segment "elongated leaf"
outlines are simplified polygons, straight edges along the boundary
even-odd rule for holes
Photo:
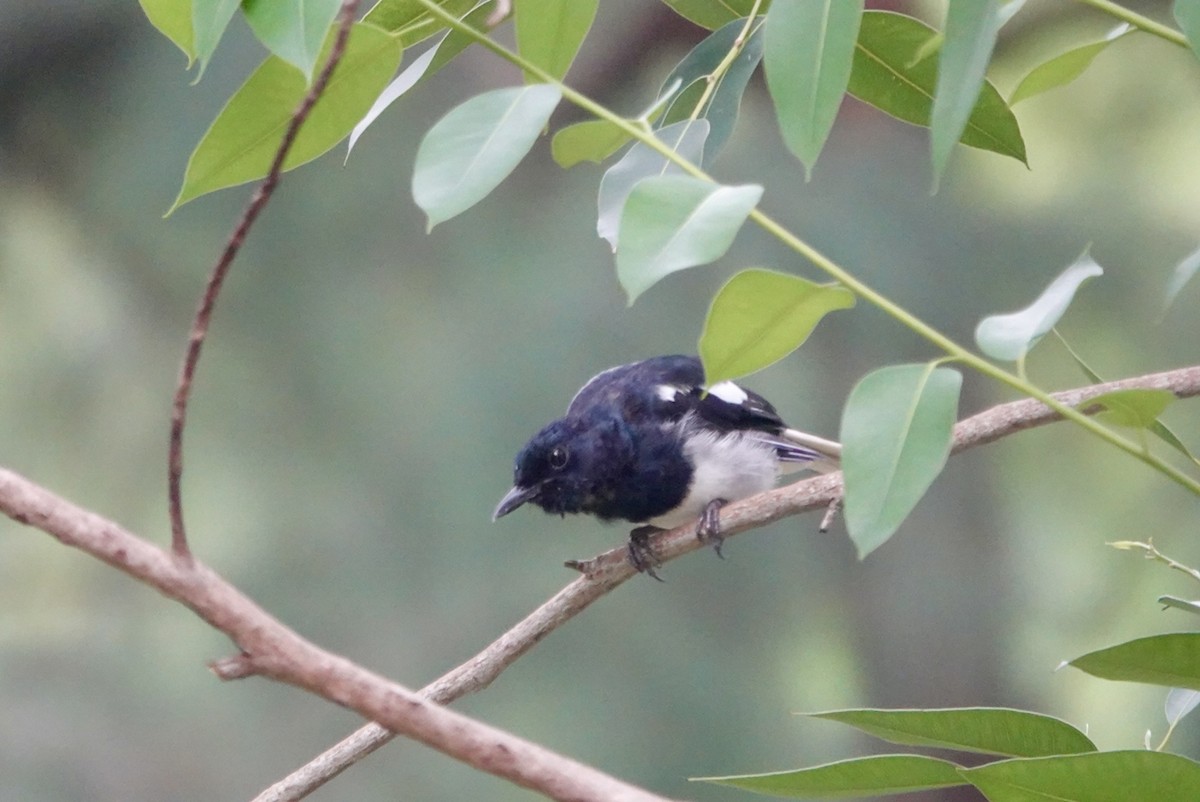
[[[295,66],[311,80],[318,55],[329,28],[338,12],[341,0],[242,0],[243,14],[257,37],[272,53]]]
[[[1087,654],[1070,661],[1070,665],[1102,679],[1137,682],[1200,690],[1200,633],[1176,633],[1141,638]]]
[[[1173,688],[1168,691],[1164,704],[1164,715],[1169,725],[1173,726],[1194,710],[1200,703],[1200,691],[1192,689]]]
[[[517,44],[521,55],[556,78],[563,78],[574,60],[593,22],[599,0],[515,0],[515,23]],[[527,75],[526,82],[535,82],[533,76]]]
[[[1146,750],[1101,752],[1068,756],[1000,761],[975,768],[961,770],[961,775],[983,793],[990,802],[1149,802],[1189,802],[1200,798],[1200,764],[1176,755]]]
[[[1149,429],[1170,404],[1176,400],[1176,396],[1169,389],[1131,388],[1111,391],[1092,398],[1081,405],[1085,407],[1100,406],[1105,409],[1096,416],[1114,425],[1142,429]]]
[[[823,316],[833,311],[852,307],[856,301],[853,293],[839,285],[819,285],[796,276],[763,269],[748,269],[738,273],[717,292],[710,307],[699,343],[699,353],[704,365],[706,381],[710,385],[747,375],[778,361],[801,345]]]
[[[892,743],[913,746],[937,747],[955,750],[1016,757],[1035,757],[1096,751],[1096,747],[1085,734],[1062,720],[1033,712],[1004,708],[951,708],[945,709],[903,710],[849,709],[809,715],[816,718],[841,722]]]
[[[1162,596],[1158,598],[1158,602],[1164,605],[1164,608],[1173,608],[1200,615],[1200,600],[1196,601],[1190,601],[1171,596]]]
[[[407,48],[433,36],[444,30],[446,26],[439,18],[435,16],[418,0],[380,0],[368,13],[362,21],[383,29],[398,36],[403,46]],[[437,5],[453,16],[460,19],[477,4],[478,0],[440,0]]]
[[[1167,286],[1163,308],[1164,315],[1180,292],[1200,269],[1200,248],[1186,257],[1177,265]]]
[[[1029,98],[1066,85],[1078,78],[1091,64],[1097,56],[1133,28],[1126,23],[1103,40],[1074,48],[1058,55],[1039,65],[1024,77],[1014,90],[1009,101],[1010,106]]]
[[[202,194],[264,177],[291,119],[307,90],[304,76],[276,55],[268,58],[230,99],[190,157],[180,194],[169,211]],[[326,89],[301,128],[283,166],[287,171],[317,158],[346,136],[367,110],[395,72],[402,52],[398,41],[372,26],[356,24],[351,32],[345,52]],[[332,35],[327,38],[321,59],[326,58],[333,41]]]
[[[761,198],[763,188],[756,185],[722,186],[687,176],[663,176],[644,179],[634,187],[625,204],[620,224],[621,240],[617,253],[618,278],[631,303],[643,292],[672,272],[714,261],[726,252],[747,216]]]
[[[468,209],[492,192],[524,157],[538,137],[561,98],[561,92],[555,85],[542,84],[494,90],[472,98],[449,112],[426,135],[419,146],[413,178],[414,201],[428,214],[428,229]]]
[[[863,13],[848,91],[857,98],[901,120],[923,126],[930,124],[940,57],[930,51],[930,40],[939,36],[935,30],[913,18],[891,12],[869,11]],[[1009,156],[1026,163],[1025,147],[1016,118],[993,86],[986,81],[960,138],[963,144]]]
[[[415,59],[381,93],[366,115],[357,123],[348,140],[347,158],[361,136],[387,108],[422,80],[434,74],[475,41],[472,38],[456,29],[448,32],[437,42]],[[478,28],[492,12],[494,4],[487,0],[479,3],[462,20],[470,25]]]
[[[1189,44],[1196,55],[1200,58],[1200,5],[1192,0],[1175,0],[1173,8],[1173,14],[1181,29],[1187,38]]]
[[[597,232],[600,236],[608,241],[615,252],[618,248],[621,217],[625,203],[634,186],[645,177],[682,174],[682,169],[653,149],[639,141],[614,165],[605,172],[599,187]],[[696,120],[677,123],[656,132],[656,137],[672,150],[693,163],[700,161],[709,128],[707,120]]]
[[[150,23],[180,49],[187,58],[189,69],[193,62],[195,55],[193,44],[192,11],[192,0],[139,0],[141,6]]]
[[[662,0],[669,6],[682,16],[703,27],[714,30],[734,20],[748,16],[754,4],[752,0]],[[759,13],[765,13],[770,6],[769,0],[765,0],[759,6]]]
[[[952,149],[961,138],[980,96],[986,72],[1001,24],[1001,9],[999,0],[978,0],[970,3],[950,3],[947,7],[945,40],[939,56],[940,63],[931,119],[931,139],[935,184],[945,169]]]
[[[919,755],[883,755],[841,761],[799,770],[751,775],[693,778],[702,781],[785,798],[808,799],[828,799],[851,798],[900,793],[965,785],[956,765],[947,761]]]
[[[804,165],[808,178],[831,130],[849,82],[862,13],[862,0],[777,0],[772,9],[766,32],[765,68],[767,83],[785,143]]]
[[[859,382],[847,400],[841,424],[842,460],[846,486],[846,523],[861,560],[887,540],[909,514],[941,470],[948,458],[962,375],[952,369],[926,364],[910,364],[883,368],[870,373]]]
[[[1025,355],[1046,333],[1050,331],[1065,312],[1078,289],[1086,280],[1103,274],[1103,270],[1086,251],[1053,281],[1031,305],[1020,311],[1007,314],[989,316],[979,323],[975,332],[976,343],[983,352],[992,358],[1011,361],[1022,360]]]
[[[201,76],[239,5],[239,0],[192,0],[192,23],[194,51],[200,66]]]
[[[693,115],[711,76],[732,50],[747,21],[739,19],[725,25],[713,33],[689,52],[669,74],[660,89],[660,97],[667,95],[676,82],[684,88],[661,119],[660,128],[687,119]],[[752,28],[735,59],[721,77],[698,114],[709,122],[710,130],[703,152],[703,164],[713,160],[733,131],[746,85],[763,56],[763,26],[760,19]]]

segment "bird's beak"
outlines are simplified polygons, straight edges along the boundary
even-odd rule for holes
[[[515,486],[506,493],[497,506],[493,514],[493,522],[516,509],[537,495],[537,487],[528,487]]]

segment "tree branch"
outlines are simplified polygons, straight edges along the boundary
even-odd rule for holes
[[[284,162],[301,127],[328,84],[335,68],[344,54],[359,0],[345,0],[339,12],[336,35],[328,59],[299,106],[293,114],[265,178],[252,196],[211,273],[194,318],[172,405],[168,461],[168,503],[172,534],[172,551],[178,558],[190,558],[183,517],[181,489],[182,468],[182,438],[193,379],[218,296],[229,269],[240,250],[251,227],[267,204],[280,180]]]
[[[474,657],[422,689],[420,694],[443,705],[465,695],[484,689],[508,667],[544,637],[635,574],[622,546],[580,563],[585,572]],[[843,496],[841,473],[808,478],[721,509],[721,532],[727,538],[785,517],[828,506]],[[300,799],[389,741],[395,734],[376,723],[369,723],[261,793],[253,802],[282,802]],[[957,423],[951,453],[982,445],[1023,430],[1060,420],[1061,416],[1038,401],[1029,399],[999,405]],[[1200,395],[1200,365],[1061,392],[1053,395],[1059,401],[1074,406],[1110,390],[1138,387],[1172,390],[1179,398]],[[690,524],[651,537],[653,552],[665,562],[701,547]]]

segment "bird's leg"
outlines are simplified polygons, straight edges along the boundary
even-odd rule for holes
[[[724,539],[721,534],[719,513],[722,507],[729,502],[724,499],[718,498],[710,501],[706,506],[700,517],[697,527],[697,539],[703,543],[712,543],[715,551],[718,556],[723,558],[721,550]]]
[[[630,532],[628,547],[629,560],[635,569],[650,576],[659,581],[663,581],[657,574],[654,569],[661,564],[653,551],[649,542],[650,535],[664,530],[658,527],[650,525],[645,525],[636,528]]]

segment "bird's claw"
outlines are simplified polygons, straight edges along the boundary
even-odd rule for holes
[[[724,539],[721,533],[720,518],[720,510],[728,502],[724,499],[714,499],[707,504],[701,515],[697,528],[697,539],[703,543],[711,543],[718,557],[724,558],[721,550]]]
[[[647,525],[636,528],[630,532],[628,547],[629,560],[632,566],[638,571],[646,574],[658,581],[663,581],[658,575],[654,569],[662,564],[655,554],[649,541],[649,536],[663,530],[654,526]]]

